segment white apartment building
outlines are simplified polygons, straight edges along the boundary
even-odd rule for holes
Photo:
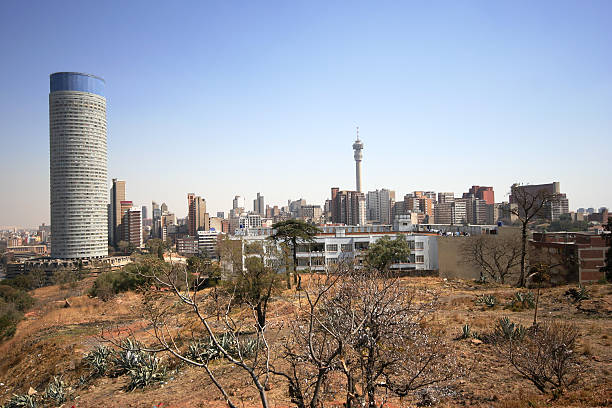
[[[417,234],[393,231],[391,225],[371,225],[367,226],[321,226],[322,233],[316,236],[313,243],[298,245],[297,256],[297,271],[309,269],[316,271],[323,271],[344,259],[354,260],[359,264],[363,263],[363,258],[369,246],[384,236],[394,238],[400,235],[404,235],[411,249],[410,258],[408,262],[394,265],[391,267],[403,270],[416,270],[429,271],[438,270],[438,255],[437,234]],[[242,239],[246,243],[266,240],[273,231],[269,229],[257,229],[258,235],[245,235]]]
[[[217,240],[219,231],[197,231],[198,248],[200,252],[210,258],[217,258]]]

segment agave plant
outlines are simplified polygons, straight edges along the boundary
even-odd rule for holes
[[[484,305],[490,308],[492,308],[496,306],[498,302],[496,297],[493,295],[484,294],[486,295],[482,295],[477,298],[475,303],[478,304]]]
[[[472,337],[471,330],[469,324],[466,324],[462,326],[462,331],[458,339],[467,339],[471,337]]]
[[[526,331],[525,327],[519,324],[512,323],[506,315],[505,317],[499,319],[496,327],[494,333],[497,338],[502,338],[508,340],[521,340],[525,337]]]
[[[67,399],[65,383],[62,381],[61,377],[56,377],[54,376],[52,381],[50,381],[48,385],[44,394],[45,398],[54,401],[58,405],[63,404]]]
[[[137,341],[133,341],[128,338],[121,343],[121,350],[114,355],[113,360],[115,371],[115,375],[120,375],[129,373],[131,369],[135,368],[141,363],[144,358],[146,353],[142,351],[142,345]]]
[[[34,397],[29,395],[18,395],[14,394],[7,404],[4,405],[4,408],[36,408],[37,406],[36,401]]]
[[[511,306],[514,308],[530,309],[535,307],[535,298],[533,292],[530,291],[526,292],[517,292],[514,297],[511,301]]]
[[[96,348],[85,355],[84,359],[89,366],[92,370],[92,375],[97,376],[104,376],[107,372],[109,368],[109,361],[112,354],[113,350],[103,345],[96,346]]]
[[[253,355],[256,351],[259,343],[257,339],[248,339],[241,342],[230,333],[227,332],[217,339],[219,345],[233,357],[237,358],[239,355],[247,358]],[[187,354],[190,359],[197,362],[203,362],[215,360],[223,357],[223,355],[218,347],[214,343],[210,337],[206,340],[198,340],[190,344]]]
[[[136,365],[136,366],[129,370],[130,382],[127,387],[129,391],[139,388],[144,388],[144,387],[154,383],[163,381],[166,376],[165,366],[161,365],[161,360],[152,354],[143,352],[143,357]]]

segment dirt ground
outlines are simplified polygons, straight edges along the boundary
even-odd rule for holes
[[[426,288],[439,296],[440,306],[432,321],[456,350],[459,360],[469,368],[466,376],[453,384],[452,392],[442,399],[437,406],[528,407],[602,407],[612,405],[612,285],[589,285],[591,299],[575,303],[563,295],[570,286],[545,289],[541,295],[539,316],[543,319],[559,319],[575,323],[581,332],[579,347],[584,371],[579,386],[554,401],[538,392],[536,388],[517,374],[494,351],[491,345],[470,340],[455,340],[466,322],[475,331],[481,333],[490,332],[498,318],[505,316],[528,327],[533,321],[533,310],[513,311],[502,305],[490,308],[475,304],[475,299],[481,294],[493,294],[505,304],[518,290],[506,285],[479,285],[471,281],[436,278],[402,278],[402,285]],[[65,382],[75,387],[87,370],[82,360],[84,353],[100,343],[100,335],[103,328],[128,328],[146,341],[147,323],[140,315],[143,295],[132,292],[122,294],[105,303],[84,294],[93,281],[87,278],[76,290],[68,291],[57,286],[42,288],[32,292],[38,303],[19,325],[15,337],[0,344],[0,404],[9,400],[12,394],[26,394],[31,387],[41,393],[53,375],[62,375]],[[163,356],[170,375],[165,383],[132,392],[125,391],[126,377],[100,378],[73,390],[74,399],[63,406],[70,407],[184,407],[226,407],[225,403],[202,369],[186,366],[167,356]],[[257,395],[248,378],[238,370],[220,361],[214,369],[240,407],[259,407]],[[285,320],[292,318],[299,295],[294,291],[286,291],[270,304],[269,320],[279,328]],[[275,378],[271,383],[268,397],[273,407],[291,407],[286,383]],[[416,406],[417,397],[389,402],[389,407]],[[272,339],[272,350],[277,350],[280,345]],[[343,406],[339,403],[331,402],[325,406]],[[66,307],[66,298],[71,306]]]

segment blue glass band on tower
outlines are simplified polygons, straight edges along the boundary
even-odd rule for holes
[[[72,72],[58,72],[50,75],[50,92],[61,91],[75,91],[86,92],[96,94],[104,97],[104,92],[105,82],[102,78],[88,74]]]

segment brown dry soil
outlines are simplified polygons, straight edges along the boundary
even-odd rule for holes
[[[81,282],[79,289],[69,292],[57,286],[45,287],[32,292],[38,303],[19,325],[15,337],[0,344],[0,404],[9,400],[13,393],[25,393],[32,387],[41,393],[53,375],[62,375],[65,381],[73,387],[72,398],[64,407],[226,407],[219,393],[202,369],[181,365],[168,356],[163,357],[169,372],[168,380],[163,384],[131,392],[124,390],[128,381],[126,377],[96,379],[78,388],[79,377],[87,374],[87,369],[82,360],[84,353],[100,343],[100,335],[103,328],[128,329],[147,342],[147,323],[141,316],[142,294],[130,292],[122,294],[107,302],[91,298],[84,294],[93,281],[89,279]],[[576,304],[563,295],[569,286],[544,289],[541,297],[539,315],[543,319],[556,319],[574,322],[580,331],[579,351],[584,369],[579,385],[554,401],[538,392],[532,385],[517,374],[495,352],[493,346],[468,340],[455,340],[464,324],[469,323],[473,331],[483,333],[490,332],[499,317],[508,316],[514,321],[529,327],[533,319],[533,310],[513,311],[501,305],[491,309],[476,305],[474,301],[479,294],[492,294],[506,303],[518,289],[505,285],[478,285],[470,281],[429,278],[402,278],[402,284],[424,288],[437,292],[441,305],[430,323],[438,326],[448,341],[456,350],[459,360],[470,369],[466,376],[452,384],[452,391],[442,398],[437,406],[530,407],[555,407],[611,406],[612,399],[612,285],[589,285],[591,299]],[[256,394],[246,375],[220,361],[214,369],[240,407],[260,407]],[[292,318],[299,300],[295,291],[286,291],[270,305],[271,332],[283,326],[283,322]],[[290,407],[286,383],[274,378],[268,396],[271,407]],[[389,402],[388,407],[416,406],[417,397]],[[272,350],[278,350],[279,344],[272,339]],[[341,402],[330,403],[325,406],[341,407]],[[71,306],[64,307],[66,297]]]

